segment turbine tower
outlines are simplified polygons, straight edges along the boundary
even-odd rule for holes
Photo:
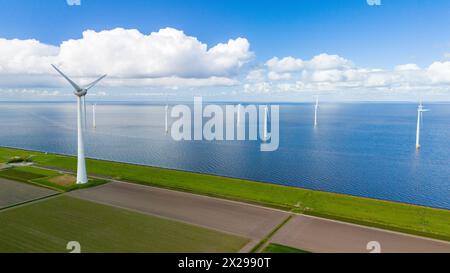
[[[92,110],[93,112],[92,111],[93,117],[93,128],[96,128],[96,104],[93,104],[92,106]]]
[[[83,117],[83,128],[85,129],[87,128],[87,124],[86,109],[85,96],[82,96],[82,101],[83,115],[84,119]]]
[[[168,131],[168,104],[166,104],[165,107],[165,132],[167,135]]]
[[[420,103],[417,110],[417,120],[416,137],[416,149],[420,149],[420,131],[421,123],[423,123],[423,112],[425,112],[429,111],[428,109],[424,109],[421,101]]]
[[[87,93],[87,91],[91,88],[107,75],[104,75],[99,78],[91,83],[82,88],[74,82],[62,72],[54,65],[52,63],[52,67],[62,76],[70,83],[75,90],[74,93],[77,97],[77,151],[77,175],[76,184],[84,184],[88,182],[86,169],[84,148],[83,129],[85,122],[83,122],[85,115],[85,109],[83,109],[85,105],[83,102],[84,101],[84,97]]]
[[[267,126],[268,120],[268,108],[266,104],[264,107],[264,111],[263,128],[263,140],[264,142],[267,141],[267,137],[268,131],[267,133],[268,128],[268,124]]]
[[[237,124],[239,127],[241,120],[241,104],[238,104],[237,107]]]
[[[315,111],[314,118],[314,128],[318,127],[317,126],[317,120],[318,104],[318,97],[316,97]]]

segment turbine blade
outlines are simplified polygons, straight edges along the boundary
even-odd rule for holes
[[[98,83],[98,82],[107,76],[106,74],[102,76],[96,80],[89,84],[85,86],[85,89],[88,90]]]
[[[74,87],[76,91],[78,91],[82,90],[81,87],[80,87],[67,76],[54,65],[52,64],[50,65],[62,76]]]

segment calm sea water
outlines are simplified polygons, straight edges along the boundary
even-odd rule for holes
[[[418,153],[415,149],[416,104],[391,104],[365,103],[321,104],[319,112],[319,128],[313,129],[313,104],[280,104],[280,146],[276,152],[259,152],[259,141],[185,141],[177,142],[164,133],[164,106],[155,104],[117,103],[98,103],[97,108],[97,129],[91,129],[91,107],[88,108],[88,130],[86,134],[86,150],[89,157],[186,170],[248,179],[319,190],[404,202],[450,209],[450,104],[429,104],[425,106],[433,111],[425,113],[422,134],[422,148]],[[0,146],[6,146],[76,155],[76,114],[75,103],[0,103]]]

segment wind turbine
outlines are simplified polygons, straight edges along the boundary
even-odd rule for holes
[[[86,109],[85,96],[83,96],[82,99],[83,116],[84,117],[83,124],[83,128],[85,129],[87,128],[87,124]]]
[[[268,124],[267,126],[268,120],[268,108],[266,104],[264,107],[264,111],[263,128],[263,142],[265,142],[267,141],[267,137],[268,131],[267,133],[268,128]]]
[[[96,128],[96,104],[93,104],[92,106],[92,110],[93,112],[92,111],[93,117],[93,128]]]
[[[84,148],[83,129],[83,120],[85,112],[83,108],[84,104],[82,102],[83,97],[88,93],[86,92],[106,76],[105,74],[99,78],[91,83],[83,87],[81,87],[74,82],[62,72],[54,65],[52,63],[52,67],[62,76],[70,83],[75,90],[74,93],[77,97],[77,151],[77,175],[76,184],[84,184],[88,182],[86,169]]]
[[[318,102],[318,97],[316,97],[315,111],[314,118],[314,128],[318,127],[317,126],[317,119],[318,105],[319,107]]]
[[[418,115],[417,116],[417,120],[416,137],[416,149],[420,149],[420,128],[422,122],[423,124],[423,112],[431,111],[428,109],[424,109],[421,101],[420,103],[417,110]]]
[[[166,104],[165,107],[165,132],[167,135],[168,131],[168,104]]]
[[[237,107],[237,125],[240,126],[241,118],[241,104],[238,104]]]

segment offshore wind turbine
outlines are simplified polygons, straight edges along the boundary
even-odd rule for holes
[[[420,149],[421,145],[420,144],[420,129],[421,125],[423,122],[423,112],[431,111],[428,109],[424,109],[421,101],[420,103],[417,110],[417,119],[416,136],[416,149]]]
[[[168,131],[168,104],[166,104],[165,107],[165,132],[167,135]]]
[[[84,117],[83,124],[83,128],[86,129],[87,127],[86,109],[85,96],[83,96],[82,99],[83,116]]]
[[[318,97],[316,97],[315,111],[314,118],[314,128],[318,127],[317,126],[317,120],[318,104]]]
[[[93,121],[93,128],[96,128],[96,104],[93,104],[92,106],[92,110],[93,112],[92,111]]]
[[[83,111],[83,105],[86,106],[82,102],[83,97],[88,93],[86,92],[106,76],[105,74],[99,78],[91,83],[87,85],[82,88],[74,82],[62,72],[54,65],[52,63],[52,67],[62,76],[70,83],[75,90],[74,93],[77,98],[77,173],[76,184],[84,184],[88,182],[86,169],[84,148],[83,129],[83,119],[85,116],[85,111]]]
[[[241,104],[238,104],[237,107],[237,124],[239,127],[241,120]]]
[[[266,104],[264,107],[264,111],[263,128],[263,140],[264,142],[267,141],[267,137],[268,131],[267,133],[268,128],[268,124],[267,126],[268,120],[268,108]]]

